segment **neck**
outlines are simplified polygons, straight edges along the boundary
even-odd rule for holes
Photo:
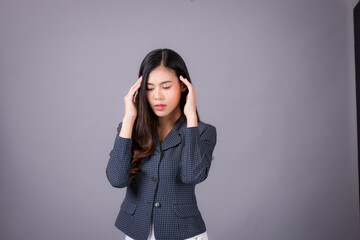
[[[163,117],[159,117],[158,120],[158,127],[161,129],[165,129],[172,128],[175,124],[175,123],[179,118],[181,116],[181,112],[180,108],[178,108],[171,114],[168,115],[170,116]]]

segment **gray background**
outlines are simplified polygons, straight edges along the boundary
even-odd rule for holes
[[[198,98],[198,108],[201,119],[218,127],[218,141],[214,153],[215,158],[208,179],[196,187],[200,209],[206,223],[210,240],[234,239],[249,240],[323,240],[356,240],[360,238],[357,160],[355,91],[352,10],[357,0],[274,0],[210,1],[201,0],[95,1],[1,0],[0,5],[0,158],[0,239],[123,239],[124,235],[113,226],[126,189],[113,189],[106,179],[105,169],[116,133],[116,128],[124,113],[123,98],[137,78],[137,73],[143,57],[151,50],[162,47],[172,48],[182,55],[188,66]]]

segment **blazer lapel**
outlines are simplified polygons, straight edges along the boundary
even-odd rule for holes
[[[167,149],[175,146],[181,143],[182,138],[181,137],[181,130],[184,123],[186,123],[186,118],[184,114],[182,114],[175,124],[171,131],[170,131],[161,144],[160,144],[159,143],[159,137],[157,133],[156,134],[157,141],[156,150],[160,151],[160,145],[161,145],[161,150],[163,151]]]

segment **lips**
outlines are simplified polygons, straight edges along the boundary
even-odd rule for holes
[[[156,104],[155,107],[156,110],[163,110],[164,109],[166,105],[162,104]]]

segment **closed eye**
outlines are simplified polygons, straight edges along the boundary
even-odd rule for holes
[[[150,91],[154,89],[152,88],[146,88],[146,90]],[[163,87],[163,89],[169,89],[171,87]]]

